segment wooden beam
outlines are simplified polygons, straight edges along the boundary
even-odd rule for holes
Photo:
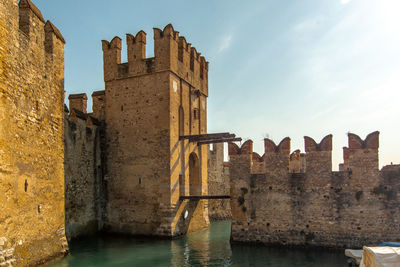
[[[184,135],[179,137],[180,140],[185,139],[189,139],[204,138],[208,138],[221,137],[219,136],[223,137],[231,135],[229,132],[226,132],[222,133],[215,133],[209,134],[191,135]]]
[[[209,137],[211,136],[206,136],[194,138],[189,138],[189,142],[193,142],[206,141],[217,139],[229,139],[234,138],[237,136],[234,134],[225,134],[223,135],[216,135]]]
[[[223,138],[219,139],[215,139],[204,141],[202,141],[198,142],[198,145],[210,144],[217,143],[231,142],[235,142],[242,141],[242,138]]]
[[[186,199],[193,200],[210,199],[230,199],[230,196],[228,195],[203,195],[199,196],[180,196],[180,200],[184,200]]]

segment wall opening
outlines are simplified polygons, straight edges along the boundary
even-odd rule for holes
[[[184,111],[182,106],[180,106],[179,109],[179,135],[182,136],[184,135]]]
[[[196,154],[195,153],[191,153],[189,157],[189,183],[190,187],[189,191],[191,196],[197,196],[201,195],[201,186],[200,175],[199,160]]]

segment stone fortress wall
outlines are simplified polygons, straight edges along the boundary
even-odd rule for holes
[[[224,195],[229,195],[230,193],[229,163],[224,161],[224,143],[216,143],[211,146],[209,150],[208,157],[208,191],[209,195],[213,196]],[[212,199],[208,201],[208,207],[209,217],[211,221],[218,220],[231,219],[230,200],[228,199]]]
[[[378,166],[379,132],[373,132],[364,140],[354,134],[348,134],[349,144],[344,149],[344,162],[338,171],[332,172],[332,135],[326,136],[319,144],[309,137],[305,137],[305,154],[290,155],[290,138],[284,138],[278,146],[271,140],[265,138],[265,154],[261,157],[253,151],[252,141],[248,140],[240,148],[235,144],[229,143],[232,220],[231,241],[246,242],[259,242],[267,244],[320,246],[325,247],[361,247],[365,245],[376,245],[383,241],[394,241],[399,239],[400,224],[398,220],[400,213],[399,207],[400,181],[400,165],[384,166],[380,172]]]
[[[16,264],[21,265],[41,263],[51,258],[65,254],[68,248],[65,238],[64,223],[64,177],[63,112],[64,84],[64,40],[58,29],[49,21],[45,21],[40,11],[28,0],[0,0],[0,7],[0,266],[6,266]]]
[[[106,197],[106,183],[104,180],[104,134],[104,122],[101,121],[104,117],[102,105],[104,100],[104,91],[97,91],[92,94],[93,104],[93,112],[88,114],[86,108],[87,102],[87,98],[86,94],[79,94],[69,95],[69,109],[65,107],[64,119],[65,173],[65,206],[66,228],[66,235],[69,240],[75,238],[86,235],[91,235],[96,233],[102,229],[104,221],[104,212]]]

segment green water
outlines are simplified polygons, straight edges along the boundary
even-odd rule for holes
[[[329,267],[346,266],[346,259],[343,251],[330,251],[295,249],[269,248],[264,246],[246,245],[231,245],[229,241],[230,231],[230,221],[212,222],[210,229],[197,232],[175,240],[153,240],[137,238],[115,237],[105,237],[87,238],[75,241],[70,244],[71,255],[57,262],[50,265],[51,267],[82,266],[142,266],[146,267],[159,266],[262,266],[270,266]]]

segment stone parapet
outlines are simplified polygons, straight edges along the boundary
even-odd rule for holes
[[[378,132],[374,132],[364,141],[349,133],[349,145],[344,158],[347,168],[335,173],[331,170],[332,135],[328,135],[318,144],[311,138],[305,137],[305,154],[304,171],[289,171],[283,172],[283,168],[276,168],[276,166],[290,164],[284,157],[270,166],[267,161],[265,171],[253,167],[259,165],[259,159],[266,156],[249,156],[247,152],[252,153],[249,145],[251,141],[241,147],[230,143],[230,175],[232,218],[232,227],[231,240],[241,242],[258,242],[277,245],[300,245],[341,248],[346,247],[360,247],[379,243],[383,240],[395,241],[400,238],[397,219],[400,214],[396,208],[400,203],[397,196],[400,191],[400,168],[396,165],[385,166],[381,171],[377,171],[378,145]],[[279,148],[269,141],[265,154],[279,152]],[[301,158],[301,154],[299,150],[290,157],[291,161]]]

